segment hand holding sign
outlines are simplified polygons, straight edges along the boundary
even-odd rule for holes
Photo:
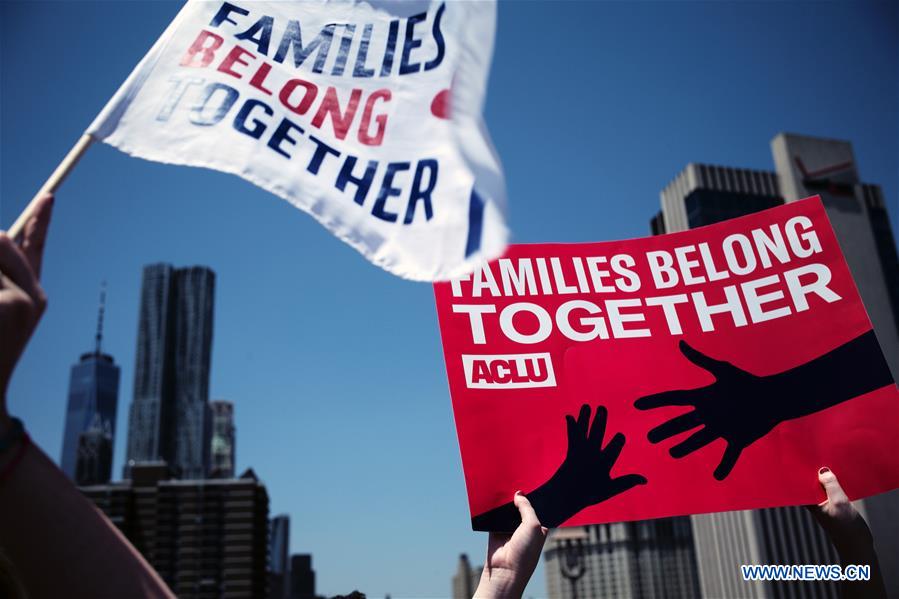
[[[483,569],[478,587],[474,594],[475,597],[521,597],[529,580],[539,561],[548,530],[542,526],[529,500],[518,490],[514,496],[513,503],[519,512],[521,523],[513,534],[493,533],[489,535],[486,563]]]
[[[672,457],[681,458],[721,438],[728,442],[724,454],[714,473],[716,480],[723,480],[730,474],[742,451],[784,421],[814,413],[879,388],[892,382],[890,372],[879,351],[873,330],[807,363],[779,374],[768,376],[756,376],[727,362],[712,358],[693,348],[684,340],[679,341],[679,348],[687,359],[715,376],[716,382],[698,389],[666,391],[638,399],[634,404],[638,409],[647,410],[670,406],[693,406],[693,410],[677,416],[654,428],[648,434],[649,442],[656,443],[701,426],[699,430],[671,448],[669,452]],[[790,389],[804,389],[805,393],[791,401],[783,401]]]
[[[864,564],[870,566],[870,578],[866,581],[845,580],[841,582],[840,597],[862,597],[883,598],[887,596],[879,560],[875,550],[872,533],[863,517],[855,508],[833,472],[828,467],[822,467],[817,474],[819,482],[826,492],[827,499],[820,504],[807,506],[812,515],[825,532],[838,552],[841,564]]]

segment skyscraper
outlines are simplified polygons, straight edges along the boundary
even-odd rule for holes
[[[133,400],[129,416],[128,463],[144,461],[164,460],[183,478],[203,478],[208,471],[210,444],[210,418],[208,394],[211,353],[215,275],[210,269],[199,266],[177,269],[167,264],[154,264],[144,268],[142,286]]]
[[[290,571],[291,582],[290,585],[290,599],[318,599],[315,589],[316,585],[315,578],[315,572],[312,567],[312,554],[295,554],[291,556]]]
[[[899,373],[899,270],[895,245],[880,187],[860,183],[850,142],[779,133],[771,142],[777,173],[697,164],[689,164],[661,193],[662,211],[651,220],[652,233],[670,233],[747,214],[788,201],[794,201],[812,195],[820,195],[871,319],[879,341],[895,378]],[[803,508],[779,508],[763,510],[698,515],[691,518],[703,596],[792,597],[837,597],[835,583],[745,583],[739,575],[739,565],[754,563],[838,563],[836,554],[818,526]],[[899,492],[895,491],[856,503],[871,525],[889,594],[899,596]]]
[[[104,484],[110,480],[112,465],[112,455],[113,449],[112,440],[107,430],[98,426],[93,427],[79,435],[75,474],[74,478],[77,485],[89,485]]]
[[[66,418],[60,464],[62,469],[72,480],[76,480],[76,472],[79,453],[79,440],[82,434],[92,431],[97,431],[92,437],[106,436],[111,447],[114,439],[120,370],[110,355],[103,354],[101,350],[103,319],[106,293],[104,284],[101,292],[94,351],[81,355],[79,362],[71,367]],[[107,482],[111,475],[111,457],[110,460],[96,463],[92,467],[92,477],[97,479],[93,482]]]
[[[229,478],[234,476],[235,462],[235,439],[234,408],[233,403],[221,400],[210,401],[212,419],[210,456],[210,478]],[[285,553],[284,560],[288,558]]]
[[[776,175],[772,172],[744,169],[738,169],[691,163],[669,183],[661,193],[662,211],[650,222],[654,234],[671,233],[719,222],[783,204],[784,200],[780,192]]]
[[[286,514],[280,514],[271,519],[269,523],[269,599],[289,599],[290,590],[289,535],[290,517]]]
[[[899,380],[899,265],[894,237],[890,225],[882,192],[879,186],[861,182],[851,142],[781,133],[772,140],[771,146],[783,196],[789,202],[813,195],[820,195],[889,365],[895,380]]]
[[[473,568],[471,565],[467,555],[463,553],[459,557],[456,573],[452,576],[452,599],[470,599],[473,595],[479,584],[483,567]]]
[[[687,516],[652,520],[595,525],[552,531],[544,550],[547,591],[548,596],[561,599],[610,598],[635,599],[678,598],[691,599],[699,595],[699,585],[690,522]]]

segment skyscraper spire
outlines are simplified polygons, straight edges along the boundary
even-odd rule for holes
[[[78,361],[71,369],[60,465],[62,469],[70,479],[77,482],[82,481],[106,482],[110,480],[112,461],[112,448],[114,443],[120,371],[111,355],[101,353],[106,299],[106,281],[101,283],[94,351],[82,353]]]
[[[99,310],[98,311],[98,319],[96,337],[95,336],[96,344],[95,352],[98,356],[101,352],[101,346],[102,336],[103,320],[105,308],[106,292],[106,281],[103,281],[101,285]]]

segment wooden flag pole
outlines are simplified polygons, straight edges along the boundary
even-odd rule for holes
[[[38,199],[47,193],[55,193],[70,172],[93,141],[92,137],[88,134],[84,134],[68,153],[9,229],[6,234],[15,241],[23,231],[26,223],[36,208]]]

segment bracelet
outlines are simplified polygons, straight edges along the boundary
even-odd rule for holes
[[[4,452],[16,444],[25,434],[22,421],[12,416],[10,428],[4,436],[0,438],[0,453]]]

